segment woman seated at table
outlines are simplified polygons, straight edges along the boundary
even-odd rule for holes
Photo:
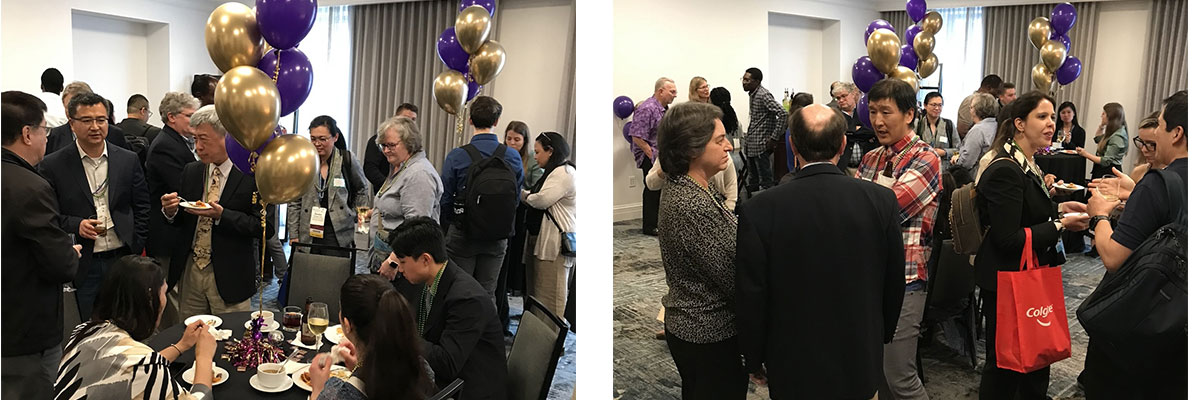
[[[58,399],[185,399],[212,398],[213,366],[216,343],[205,323],[199,320],[186,327],[182,338],[176,343],[156,352],[143,343],[156,329],[164,309],[167,287],[162,268],[151,258],[131,255],[119,259],[109,271],[101,288],[91,320],[78,326],[67,343],[55,385]],[[189,392],[171,377],[168,365],[194,345],[196,359],[194,384]]]
[[[362,168],[348,151],[336,148],[336,142],[343,136],[335,120],[323,115],[315,118],[309,125],[310,140],[318,152],[320,168],[318,178],[313,186],[300,198],[288,203],[287,212],[287,227],[292,243],[315,244],[345,248],[354,248],[354,231],[357,220],[357,207],[369,208],[371,202],[370,187]],[[323,229],[317,230],[311,228],[312,216],[319,208],[325,215],[317,225]],[[346,252],[316,250],[316,253],[345,257]]]
[[[333,362],[329,353],[317,354],[310,367],[312,394],[309,398],[320,400],[348,400],[381,399],[414,400],[423,399],[432,394],[431,372],[419,356],[418,335],[414,322],[414,312],[407,301],[381,275],[354,275],[342,285],[340,294],[341,308],[340,320],[346,337],[341,344],[344,348],[340,352],[346,367],[353,371],[349,380],[329,379]]]
[[[1082,147],[1078,148],[1078,154],[1086,158],[1094,163],[1092,170],[1092,179],[1100,178],[1104,176],[1113,174],[1113,168],[1120,170],[1128,147],[1128,138],[1125,118],[1123,108],[1119,103],[1108,103],[1103,108],[1101,116],[1101,123],[1094,138],[1097,143],[1097,152],[1093,154]]]
[[[388,242],[389,233],[406,219],[422,216],[440,218],[440,201],[443,191],[442,182],[436,170],[427,158],[416,123],[405,117],[393,117],[379,125],[376,142],[390,166],[390,173],[375,195],[373,209],[368,213],[371,223],[372,241],[369,267],[376,271],[391,251]]]

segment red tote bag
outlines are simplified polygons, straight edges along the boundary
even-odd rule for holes
[[[999,271],[997,280],[996,361],[999,368],[1025,373],[1032,372],[1044,368],[1057,361],[1069,358],[1071,353],[1071,342],[1064,300],[1061,266],[1038,266],[1038,261],[1032,250],[1031,229],[1025,228],[1025,242],[1019,271]]]

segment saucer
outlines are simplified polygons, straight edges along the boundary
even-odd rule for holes
[[[271,323],[264,326],[261,332],[268,332],[277,330],[280,326],[279,321],[271,321]],[[250,330],[252,321],[247,321],[244,325],[245,329]]]
[[[214,380],[215,381],[212,386],[217,386],[229,380],[230,375],[224,368],[214,365],[212,369]],[[182,375],[183,380],[189,384],[194,384],[193,382],[195,371],[194,366],[184,372]]]
[[[285,391],[291,388],[294,384],[293,379],[285,379],[283,384],[277,387],[273,388],[268,388],[262,385],[262,383],[258,379],[258,377],[256,373],[249,378],[249,383],[253,388],[262,392],[272,393],[276,393]]]

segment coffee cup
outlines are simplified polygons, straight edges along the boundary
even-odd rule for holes
[[[257,373],[258,381],[268,388],[273,388],[278,387],[284,384],[287,378],[286,372],[282,363],[265,363],[259,365],[257,368]]]
[[[273,312],[265,310],[261,311],[256,311],[251,314],[251,320],[255,319],[259,317],[260,313],[263,319],[263,325],[265,329],[271,325],[273,321]]]

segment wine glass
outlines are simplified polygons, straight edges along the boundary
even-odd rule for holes
[[[315,336],[321,336],[329,324],[328,307],[326,303],[319,302],[315,302],[311,304],[309,312],[308,321],[309,329]]]
[[[1102,196],[1107,200],[1111,202],[1119,201],[1119,183],[1114,185],[1111,185],[1116,187],[1111,187],[1107,189],[1102,189],[1107,186],[1101,186],[1102,190],[1101,191]],[[1116,180],[1116,176],[1112,174],[1106,174],[1101,177],[1103,182],[1112,182]]]

